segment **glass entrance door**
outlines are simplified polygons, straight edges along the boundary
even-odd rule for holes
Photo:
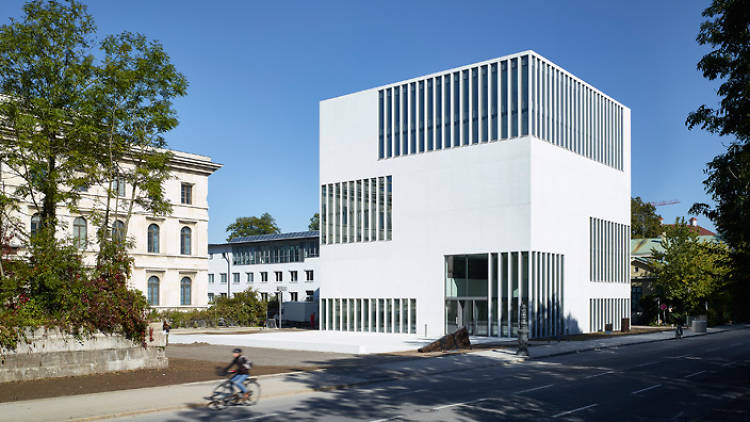
[[[446,300],[446,333],[452,333],[461,328],[465,327],[470,335],[488,336],[488,310],[487,299],[473,299],[452,299]]]

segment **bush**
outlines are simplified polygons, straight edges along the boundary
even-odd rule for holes
[[[206,310],[181,311],[166,311],[151,314],[150,319],[167,319],[173,328],[206,327],[204,326],[215,327],[221,325],[260,326],[265,323],[266,311],[266,303],[260,300],[256,291],[249,289],[243,292],[235,293],[232,298],[220,297]]]

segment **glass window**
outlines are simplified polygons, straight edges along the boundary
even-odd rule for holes
[[[378,236],[378,240],[383,240],[385,232],[385,198],[384,194],[385,188],[384,177],[379,177],[378,180]]]
[[[424,81],[419,81],[418,105],[419,111],[419,152],[425,152],[425,135],[424,131],[425,121],[425,116]]]
[[[493,63],[491,66],[491,75],[490,98],[491,134],[490,139],[494,140],[498,139],[498,84],[497,63]]]
[[[247,272],[246,275],[246,279],[247,283],[253,283],[254,281],[254,273],[252,272]]]
[[[227,282],[227,273],[220,273],[220,283],[222,284],[226,284]]]
[[[442,77],[438,77],[435,80],[436,85],[435,90],[435,149],[442,149],[442,103],[443,99],[442,92]]]
[[[380,159],[384,158],[384,121],[385,123],[384,114],[384,102],[383,93],[382,89],[379,93],[379,157]]]
[[[181,203],[184,204],[192,204],[192,185],[187,183],[182,183],[181,186]]]
[[[74,243],[78,249],[83,249],[87,246],[87,223],[85,219],[81,217],[75,217],[73,224],[73,237]]]
[[[180,234],[181,254],[184,255],[191,255],[191,229],[188,227],[183,227]]]
[[[518,59],[512,59],[511,62],[511,131],[511,137],[517,137],[519,132],[518,121],[518,109],[519,105],[518,100],[519,95],[518,78]]]
[[[295,302],[299,301],[298,300],[298,292],[290,292],[290,301]]]
[[[112,238],[114,241],[123,242],[125,239],[125,223],[119,220],[114,220],[112,228]]]
[[[393,299],[394,303],[393,305],[394,313],[394,318],[393,316],[394,324],[394,332],[396,333],[400,333],[401,331],[401,312],[400,299]]]
[[[408,114],[407,112],[408,108],[408,104],[407,100],[408,96],[408,86],[403,84],[401,99],[402,97],[401,116],[401,129],[402,145],[401,154],[408,154]]]
[[[410,90],[410,98],[409,105],[410,109],[409,113],[410,119],[410,142],[409,153],[413,155],[416,151],[416,126],[416,106],[417,102],[416,91],[416,83],[411,83],[409,88]]]
[[[283,272],[281,271],[275,271],[275,278],[276,282],[280,282],[283,281]]]
[[[480,138],[482,142],[487,142],[488,138],[488,73],[488,66],[486,65],[481,67],[481,136]]]
[[[392,191],[392,176],[386,176],[387,184],[387,211],[386,209],[387,214],[386,235],[386,240],[392,240],[392,196],[393,198]]]
[[[382,333],[385,332],[385,303],[384,299],[378,299],[378,329],[377,331]]]
[[[214,301],[214,293],[208,293],[208,301],[209,303],[213,303]]]
[[[385,300],[386,306],[385,318],[386,320],[385,325],[386,331],[387,333],[391,333],[393,328],[393,321],[392,316],[393,308],[392,299],[387,299]]]
[[[460,146],[460,133],[459,129],[460,115],[460,75],[458,71],[453,74],[453,84],[452,82],[453,90],[453,104],[452,108],[453,118],[453,131],[452,135],[453,141],[453,146]]]
[[[214,284],[215,280],[214,279],[214,274],[208,274],[208,283],[210,284]]]
[[[521,57],[521,120],[522,124],[521,131],[521,135],[527,135],[529,130],[528,99],[529,92],[528,81],[528,56]],[[566,106],[567,108],[567,101]]]
[[[450,95],[451,91],[451,76],[447,74],[444,78],[444,106],[444,122],[443,120],[444,128],[444,140],[443,144],[445,148],[451,148],[451,130],[450,126],[451,122],[451,99]]]
[[[306,276],[306,281],[314,281],[314,271],[312,270],[305,270]]]
[[[428,79],[427,84],[427,150],[430,151],[434,149],[433,132],[433,125],[434,97],[433,93],[434,89],[433,84],[433,79]]]
[[[362,219],[363,217],[362,200],[363,193],[362,188],[362,180],[356,180],[356,208],[357,212],[356,217],[356,241],[361,243],[362,239]]]
[[[237,284],[240,283],[240,273],[233,273],[232,275],[233,279],[233,283]]]
[[[363,235],[364,241],[370,241],[370,203],[369,186],[370,182],[369,179],[364,179],[363,184],[363,208],[364,206],[363,215]]]
[[[30,222],[30,235],[32,236],[36,235],[39,231],[41,227],[41,218],[39,213],[36,213],[32,215]]]
[[[266,272],[261,272],[261,282],[267,282],[268,280],[268,273]]]
[[[320,227],[320,231],[321,243],[327,244],[327,239],[328,231],[326,230],[327,218],[327,194],[326,185],[321,185],[321,196]]]
[[[501,84],[500,88],[501,92],[500,112],[501,118],[501,133],[502,139],[508,139],[508,126],[509,122],[508,113],[508,61],[503,61],[501,64]]]
[[[400,138],[401,130],[400,126],[401,118],[400,114],[401,110],[400,91],[400,87],[394,87],[394,102],[393,106],[394,110],[394,127],[393,156],[400,156],[400,150],[401,140]]]
[[[180,284],[180,290],[181,294],[180,295],[181,299],[180,304],[183,305],[191,305],[191,279],[187,277],[183,277]]]
[[[479,117],[478,108],[479,86],[478,79],[478,69],[474,67],[471,71],[471,79],[472,77],[471,86],[472,93],[471,98],[471,115],[472,133],[471,137],[472,139],[472,143],[478,143],[479,138],[478,115]]]
[[[296,271],[290,271],[290,281],[294,282],[298,281],[298,272]]]
[[[386,138],[385,142],[386,154],[386,158],[390,158],[392,155],[392,89],[387,89],[386,108]]]
[[[125,182],[121,179],[118,178],[113,181],[113,189],[117,196],[121,196],[122,197],[126,195],[125,188]]]
[[[148,291],[147,296],[148,304],[152,306],[159,305],[159,278],[155,276],[151,276],[148,281],[148,285],[147,289]]]
[[[159,226],[156,224],[152,224],[148,226],[147,233],[147,251],[150,253],[159,253]]]
[[[461,113],[462,117],[461,119],[462,123],[462,145],[469,145],[469,122],[468,118],[469,110],[469,71],[465,69],[462,73],[462,109]]]
[[[417,306],[416,299],[410,299],[410,328],[409,333],[412,334],[416,334],[417,312]]]

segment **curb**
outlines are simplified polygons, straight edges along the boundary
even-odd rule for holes
[[[666,338],[647,340],[623,344],[618,344],[598,346],[587,347],[579,349],[553,353],[539,356],[532,356],[525,359],[532,360],[550,357],[554,357],[580,353],[597,350],[603,350],[621,347],[625,347],[634,345],[645,344],[675,340],[681,340],[673,337]],[[695,337],[699,337],[718,334],[738,330],[750,329],[750,325],[745,325],[744,327],[736,328],[727,328],[716,331],[699,334],[695,334],[690,336],[683,336],[682,339],[687,339]]]

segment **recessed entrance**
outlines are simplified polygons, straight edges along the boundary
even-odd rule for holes
[[[447,332],[455,332],[458,328],[466,327],[470,335],[484,336],[488,336],[488,315],[487,302],[486,298],[474,298],[470,299],[448,299],[446,302]]]

